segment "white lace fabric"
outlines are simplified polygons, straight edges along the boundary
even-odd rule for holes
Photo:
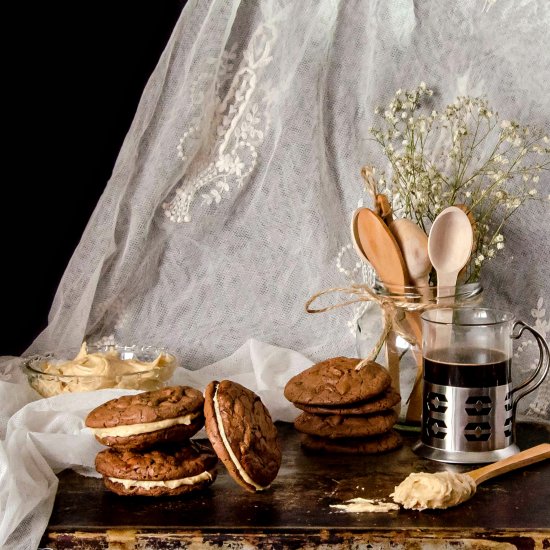
[[[58,288],[46,328],[27,352],[76,347],[85,339],[166,346],[180,357],[183,367],[194,371],[230,355],[250,338],[299,352],[314,361],[337,355],[355,355],[355,341],[347,326],[355,312],[344,309],[317,315],[305,314],[305,300],[321,289],[346,285],[358,269],[353,255],[349,269],[343,267],[342,249],[349,255],[349,218],[363,192],[360,168],[367,163],[387,171],[387,162],[368,132],[376,122],[375,107],[386,104],[397,89],[412,89],[422,81],[435,90],[432,100],[442,107],[460,95],[485,96],[504,118],[550,130],[550,63],[550,3],[544,0],[464,0],[460,2],[397,0],[189,0],[166,48],[148,83],[110,179]],[[548,339],[549,319],[550,220],[548,203],[531,202],[507,224],[505,252],[483,266],[484,303],[513,311],[521,319],[534,325]],[[550,384],[547,380],[534,394],[520,402],[522,417],[550,424]],[[513,376],[520,380],[534,368],[529,338],[516,351]],[[280,371],[277,384],[284,380],[284,370]]]

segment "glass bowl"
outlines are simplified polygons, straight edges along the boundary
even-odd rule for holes
[[[159,389],[170,379],[177,365],[176,357],[165,349],[153,346],[97,345],[87,345],[87,358],[83,362],[78,360],[79,351],[74,349],[46,353],[24,358],[23,369],[32,388],[45,398],[63,393],[91,391],[106,388],[114,388],[135,389],[147,391]]]

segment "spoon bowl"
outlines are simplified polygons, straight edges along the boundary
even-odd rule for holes
[[[438,289],[442,287],[454,287],[459,273],[469,260],[471,254],[473,242],[473,232],[471,223],[466,213],[456,206],[450,206],[442,211],[434,221],[428,239],[428,256],[437,274]],[[438,291],[438,298],[441,296]]]
[[[350,227],[352,244],[357,254],[362,261],[367,262],[369,261],[364,252],[361,246],[358,232],[357,223],[357,218],[361,208],[359,208],[353,212],[351,219],[351,225]]]
[[[351,233],[353,244],[359,256],[370,263],[377,273],[380,280],[386,283],[398,284],[403,286],[408,284],[408,274],[404,259],[398,244],[382,218],[375,212],[368,208],[360,208],[352,215]]]
[[[402,218],[389,223],[389,227],[399,246],[404,257],[405,262],[411,281],[418,286],[427,286],[427,276],[432,267],[428,254],[428,237],[421,228],[410,219]]]

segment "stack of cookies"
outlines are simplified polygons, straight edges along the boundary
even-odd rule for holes
[[[204,424],[204,401],[201,391],[185,386],[176,386],[122,397],[108,401],[90,412],[85,421],[86,426],[92,429],[97,440],[110,448],[98,453],[95,463],[97,471],[103,475],[105,486],[110,490],[120,495],[171,496],[192,492],[209,486],[216,478],[217,456],[208,448],[189,440]]]
[[[369,454],[384,452],[398,448],[401,444],[401,438],[392,428],[397,419],[397,414],[391,409],[400,402],[400,396],[391,386],[391,379],[386,369],[373,361],[356,370],[361,359],[336,357],[317,364],[289,380],[285,388],[285,397],[304,412],[297,417],[294,423],[296,429],[302,433],[301,445],[306,449],[317,452]]]

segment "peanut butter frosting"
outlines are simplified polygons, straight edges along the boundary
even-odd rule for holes
[[[446,471],[435,473],[411,473],[400,485],[396,486],[394,492],[390,495],[394,501],[400,504],[405,508],[419,510],[439,508],[446,508],[457,505],[471,498],[476,492],[476,482],[467,474]]]
[[[50,397],[61,393],[72,392],[89,391],[106,388],[149,389],[156,389],[159,383],[169,378],[175,365],[174,357],[162,352],[152,361],[142,361],[134,358],[123,359],[115,347],[103,351],[89,352],[85,341],[75,358],[67,361],[59,361],[51,360],[41,365],[41,372],[46,375],[65,377],[58,380],[53,378],[36,376],[30,380],[32,385],[43,397]],[[130,375],[140,373],[133,379]]]

